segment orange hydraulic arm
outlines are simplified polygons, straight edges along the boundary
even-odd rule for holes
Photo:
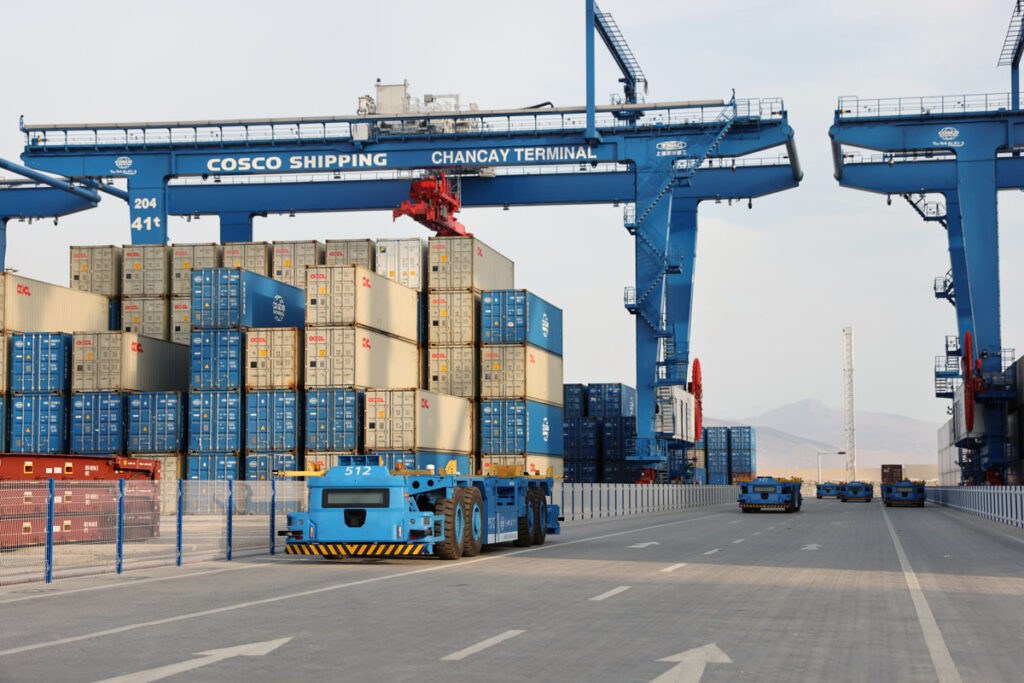
[[[393,221],[402,215],[407,215],[434,231],[440,236],[463,236],[468,234],[465,227],[454,218],[454,214],[459,211],[461,204],[459,197],[452,191],[451,183],[442,171],[438,174],[414,181],[409,192],[410,201],[403,201],[399,208],[393,210]]]

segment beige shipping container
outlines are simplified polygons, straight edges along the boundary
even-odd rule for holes
[[[122,296],[126,298],[146,298],[166,296],[170,293],[171,269],[171,249],[166,245],[126,245],[123,249],[123,263]]]
[[[178,481],[183,475],[182,469],[183,457],[178,454],[144,454],[141,458],[159,461],[161,464],[159,484],[160,514],[165,516],[177,514],[178,491]]]
[[[170,300],[170,309],[171,323],[169,340],[175,343],[189,345],[191,344],[191,297],[175,297]]]
[[[91,392],[168,391],[184,392],[188,390],[190,354],[189,347],[128,332],[96,332],[92,333],[74,333],[72,343],[72,392]]]
[[[76,290],[3,272],[0,278],[0,330],[28,333],[39,332],[108,331],[110,323],[110,302],[105,296]]]
[[[370,270],[375,270],[375,245],[372,239],[349,239],[347,240],[327,240],[325,247],[325,265],[357,265]]]
[[[332,326],[356,324],[416,342],[418,327],[418,294],[413,290],[357,265],[308,267],[306,274],[305,286],[306,298],[305,320],[307,326]]]
[[[557,456],[531,455],[486,455],[480,456],[480,470],[483,475],[497,474],[498,467],[506,471],[501,473],[507,476],[516,472],[529,476],[547,476],[557,478],[562,478],[564,474],[564,467],[563,458]],[[511,472],[506,468],[513,468]]]
[[[563,372],[562,357],[536,347],[525,345],[485,346],[481,348],[480,375],[481,399],[497,399],[502,398],[531,400],[562,407],[563,401]]]
[[[122,331],[131,332],[158,339],[168,339],[170,331],[169,316],[170,300],[166,298],[138,298],[122,300]]]
[[[220,245],[213,243],[203,244],[171,244],[171,295],[179,297],[191,296],[191,274],[193,270],[208,268],[220,267],[222,263],[222,249]]]
[[[107,297],[118,297],[121,293],[122,248],[114,245],[103,245],[101,246],[71,246],[70,251],[70,286],[72,290],[89,292]]]
[[[465,344],[474,344],[478,342],[480,295],[468,290],[462,291],[432,291],[427,296],[427,319],[428,343],[440,345]]]
[[[269,276],[271,269],[271,245],[266,242],[240,242],[223,244],[222,266],[233,268],[241,268],[265,276]]]
[[[245,352],[246,356],[245,371],[245,385],[247,389],[296,389],[301,388],[303,339],[303,332],[295,328],[250,328],[246,334]]]
[[[479,366],[478,359],[478,348],[471,345],[455,346],[446,345],[442,346],[431,346],[426,350],[427,364],[427,389],[435,392],[474,399],[478,394],[477,370]]]
[[[363,327],[353,326],[310,328],[305,329],[305,386],[309,389],[353,387],[401,388],[418,386],[420,374],[420,354],[416,344]]]
[[[424,269],[425,265],[425,243],[420,238],[408,238],[406,239],[379,239],[376,244],[375,266],[378,274],[407,286],[417,291],[423,291],[425,283]]]
[[[463,236],[431,237],[428,242],[428,287],[430,291],[441,290],[471,290],[512,289],[514,285],[514,263],[510,260],[475,237]]]
[[[381,390],[369,389],[365,393],[364,444],[367,451],[431,451],[451,453],[472,453],[474,436],[472,403],[467,399],[419,389],[403,389]]]
[[[272,277],[276,280],[300,288],[304,287],[305,281],[305,271],[307,266],[318,266],[324,264],[325,248],[323,243],[313,240],[306,241],[274,241],[272,248]]]

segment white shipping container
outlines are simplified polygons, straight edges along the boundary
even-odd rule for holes
[[[416,342],[418,330],[418,294],[413,290],[357,265],[308,267],[306,274],[305,286],[306,298],[305,318],[307,326],[332,326],[356,324]]]
[[[301,387],[303,338],[303,332],[295,328],[250,328],[246,333],[245,352],[246,356],[245,383],[247,389],[297,389]]]
[[[562,357],[526,344],[520,345],[486,346],[481,348],[480,374],[481,398],[486,399],[504,398],[530,400],[557,406],[563,405],[563,370]]]
[[[190,356],[188,347],[160,339],[151,338],[128,332],[96,332],[92,333],[74,333],[72,343],[72,392],[184,391],[188,390]]]
[[[306,241],[274,241],[272,249],[272,277],[276,280],[300,288],[305,286],[305,271],[307,266],[318,266],[324,264],[325,248],[323,243],[313,240]]]
[[[654,430],[656,434],[684,441],[695,442],[695,397],[680,386],[668,385],[655,387],[655,420]]]
[[[145,454],[140,458],[156,460],[161,463],[159,486],[160,514],[165,516],[177,514],[178,490],[178,480],[183,477],[182,466],[184,458],[178,454]]]
[[[478,348],[470,345],[460,346],[431,346],[426,350],[427,362],[427,389],[434,392],[474,399],[478,394],[477,384],[478,356]]]
[[[8,389],[8,359],[9,355],[8,348],[9,335],[0,333],[0,396],[5,395]],[[0,428],[6,428],[6,427],[0,424]]]
[[[133,332],[141,335],[158,339],[168,339],[170,335],[169,314],[170,300],[165,298],[138,298],[122,300],[122,332]]]
[[[534,455],[480,455],[480,469],[483,475],[500,474],[506,476],[520,475],[562,478],[564,473],[563,458],[556,456]]]
[[[474,237],[439,236],[430,238],[428,242],[428,286],[431,291],[440,290],[475,290],[512,289],[514,285],[514,262]]]
[[[460,344],[474,344],[478,342],[480,295],[468,290],[461,291],[432,291],[427,296],[427,313],[428,343],[441,345]]]
[[[191,296],[187,297],[175,297],[170,300],[171,326],[169,340],[179,344],[191,345]]]
[[[71,246],[70,251],[70,286],[72,290],[89,292],[107,297],[118,297],[121,293],[122,248],[114,245],[103,245],[101,246]]]
[[[265,276],[269,276],[271,269],[270,243],[265,242],[241,242],[223,244],[222,266],[227,267],[244,269]]]
[[[166,245],[126,245],[123,249],[123,268],[122,297],[147,298],[165,296],[170,293],[171,269],[171,249]]]
[[[305,384],[308,389],[354,387],[402,388],[418,386],[420,374],[420,354],[416,344],[358,326],[307,328],[305,332]]]
[[[358,265],[369,270],[375,270],[375,245],[373,239],[350,239],[346,240],[327,240],[325,247],[325,265]]]
[[[420,238],[410,238],[406,239],[379,239],[376,244],[376,273],[412,288],[417,291],[422,291],[425,283],[424,276],[425,244]]]
[[[180,297],[191,296],[191,274],[193,270],[208,268],[220,267],[222,262],[222,249],[220,245],[213,243],[204,244],[171,244],[171,295]]]
[[[106,296],[80,291],[3,272],[0,281],[0,299],[4,303],[0,309],[0,330],[22,332],[49,332],[108,331],[110,323],[110,304]]]
[[[466,399],[418,389],[372,390],[365,391],[364,442],[367,451],[430,451],[450,453],[472,453],[474,435],[472,402]]]
[[[964,384],[960,384],[954,392],[953,407],[953,437],[951,444],[970,437],[982,437],[986,432],[984,408],[982,404],[975,400],[973,419],[973,429],[968,430],[966,419]]]

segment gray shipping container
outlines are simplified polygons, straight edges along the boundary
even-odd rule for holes
[[[245,352],[246,356],[245,371],[245,385],[247,389],[297,389],[302,387],[302,352],[304,347],[302,331],[295,328],[250,328],[246,333]]]
[[[170,293],[171,269],[171,249],[166,245],[126,245],[123,249],[123,261],[122,296],[126,298],[146,298],[166,296]]]
[[[376,273],[419,291],[423,291],[425,283],[424,269],[426,257],[426,245],[420,238],[409,238],[407,239],[379,239],[376,244]]]
[[[122,300],[122,331],[135,333],[159,339],[168,339],[170,335],[169,314],[170,300],[166,298],[137,298]]]
[[[220,267],[222,262],[222,249],[220,245],[213,243],[204,244],[171,244],[171,295],[179,297],[191,296],[191,274],[193,270],[207,268]]]
[[[441,290],[473,290],[512,289],[514,285],[514,265],[512,261],[474,237],[462,236],[431,237],[428,242],[428,287],[430,291]]]
[[[562,357],[536,347],[524,345],[485,346],[481,347],[480,396],[484,399],[499,399],[504,398],[536,401],[556,406],[563,406],[563,370]]]
[[[305,287],[305,271],[307,266],[316,266],[324,264],[325,247],[323,243],[313,240],[306,241],[277,241],[273,242],[272,275],[273,279],[300,288]]]
[[[477,344],[479,339],[479,323],[480,295],[472,291],[432,291],[427,296],[427,328],[429,344],[446,345]]]
[[[118,297],[121,293],[122,248],[114,245],[103,245],[101,246],[71,246],[70,251],[70,289],[89,292],[107,297]]]
[[[181,344],[190,345],[191,341],[191,296],[187,297],[175,297],[170,300],[170,317],[171,315],[169,340],[176,343]]]
[[[101,295],[80,291],[8,273],[0,273],[0,330],[22,332],[49,332],[108,331],[110,320],[109,300]]]
[[[478,362],[478,348],[471,345],[449,346],[431,346],[426,350],[427,362],[427,389],[434,392],[474,399],[479,395],[477,378]]]
[[[474,432],[472,402],[466,399],[419,389],[397,389],[393,390],[367,390],[365,395],[364,442],[367,451],[428,451],[469,454],[473,451]]]
[[[305,320],[307,326],[334,326],[356,324],[416,342],[418,335],[418,295],[414,290],[358,266],[313,266],[307,269],[304,287],[306,294]]]
[[[222,261],[222,266],[232,268],[241,268],[265,276],[269,276],[271,271],[271,245],[266,242],[240,242],[223,244]]]
[[[325,247],[325,265],[358,265],[371,271],[375,271],[375,245],[372,239],[350,239],[348,240],[327,240]]]
[[[307,389],[356,387],[403,388],[418,386],[420,376],[420,356],[417,344],[365,328],[356,326],[307,328],[305,332],[305,384]]]
[[[127,332],[74,333],[72,347],[72,392],[187,391],[189,380],[189,347]]]

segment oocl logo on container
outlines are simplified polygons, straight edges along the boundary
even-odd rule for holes
[[[548,315],[545,312],[542,316],[541,325],[542,335],[545,339],[549,336],[550,323]]]
[[[20,284],[16,286],[16,293],[22,295],[31,296],[31,293],[29,285],[24,285]]]
[[[550,434],[550,424],[548,418],[544,417],[542,421],[542,425],[541,429],[543,441],[548,443]]]
[[[275,295],[272,304],[272,311],[273,317],[276,322],[282,322],[284,319],[286,311],[286,305],[281,295]]]

